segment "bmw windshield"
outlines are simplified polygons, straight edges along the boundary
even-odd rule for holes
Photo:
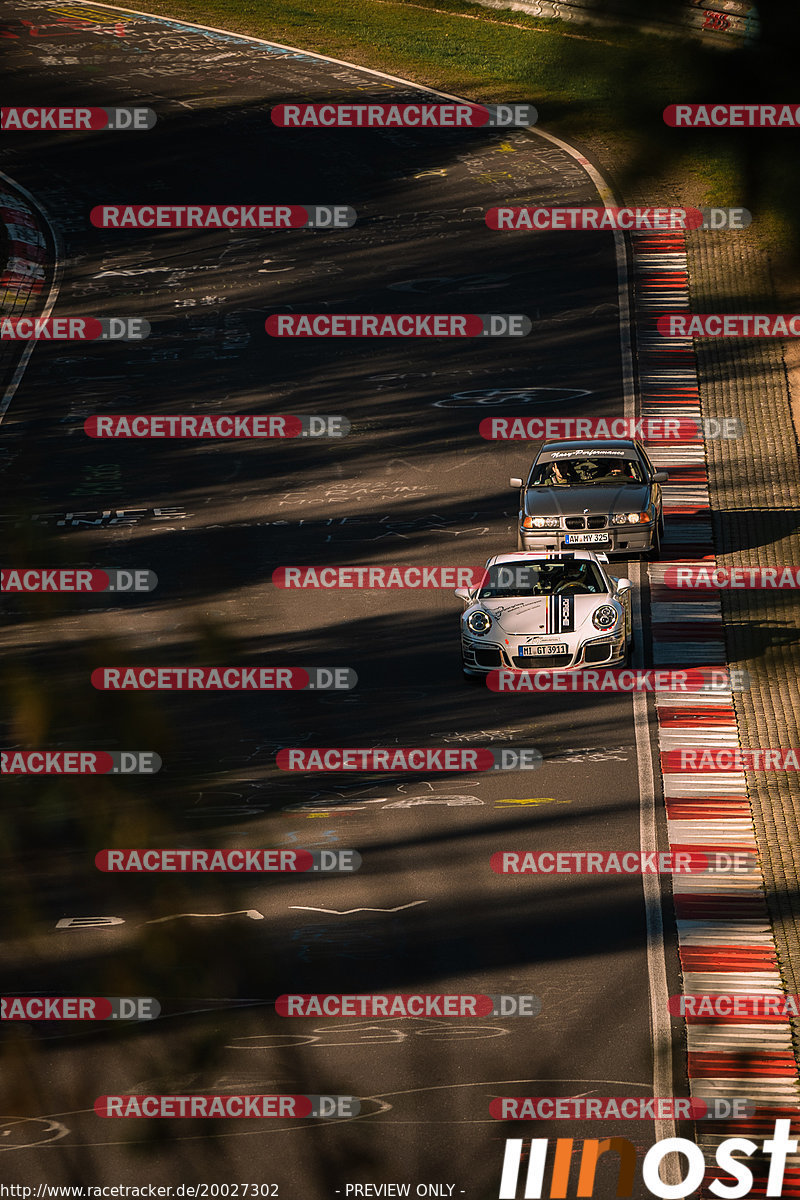
[[[646,482],[642,467],[636,460],[615,458],[599,455],[591,458],[585,457],[545,461],[535,467],[528,486],[539,487],[602,486],[632,484],[640,486]]]

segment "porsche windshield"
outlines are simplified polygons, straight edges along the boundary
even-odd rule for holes
[[[556,487],[636,484],[640,485],[645,482],[644,473],[640,464],[634,459],[603,456],[601,452],[598,456],[547,461],[540,464],[535,468],[530,481],[530,486]]]
[[[495,565],[488,569],[477,598],[482,600],[515,597],[543,597],[566,594],[595,594],[606,593],[608,588],[597,566],[588,560],[575,561],[551,561],[532,564],[514,561]]]

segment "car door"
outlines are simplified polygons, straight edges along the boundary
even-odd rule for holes
[[[654,479],[658,471],[650,459],[641,443],[637,441],[635,444],[648,478],[650,485],[652,501],[655,505],[659,520],[662,520],[663,508],[663,494],[661,484]]]

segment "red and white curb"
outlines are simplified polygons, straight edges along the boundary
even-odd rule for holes
[[[0,277],[0,312],[17,311],[26,307],[30,300],[38,298],[45,286],[46,241],[35,212],[22,198],[6,190],[0,190],[0,220],[5,228],[9,241],[8,259]]]
[[[779,998],[783,992],[760,866],[748,874],[675,876],[673,893],[684,994],[754,993]],[[663,586],[667,562],[705,561],[715,567],[707,472],[702,437],[647,447],[654,463],[670,472],[664,488],[665,536],[662,562],[649,564],[654,664],[720,665],[727,661],[719,592],[674,591]],[[767,1137],[777,1116],[799,1117],[800,1087],[788,1019],[750,1020],[686,1016],[690,1096],[704,1099],[746,1097],[758,1104],[755,1117],[701,1125],[697,1140],[711,1159],[718,1142],[729,1136]],[[642,417],[701,418],[694,347],[690,339],[660,337],[654,329],[658,312],[689,307],[689,282],[684,234],[633,235],[635,310],[640,331],[638,364]],[[669,844],[673,852],[692,846],[709,850],[758,852],[744,772],[688,770],[662,774]],[[656,699],[660,751],[740,745],[731,692],[708,695],[661,694]],[[789,1155],[782,1196],[800,1198],[800,1155]],[[757,1178],[750,1196],[765,1195],[765,1180]]]

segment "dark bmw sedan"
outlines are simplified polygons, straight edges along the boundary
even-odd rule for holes
[[[535,459],[526,482],[519,478],[511,478],[510,485],[521,490],[517,550],[562,551],[577,546],[607,554],[659,556],[664,527],[661,484],[669,479],[667,472],[655,468],[640,442],[632,440],[545,441]]]

